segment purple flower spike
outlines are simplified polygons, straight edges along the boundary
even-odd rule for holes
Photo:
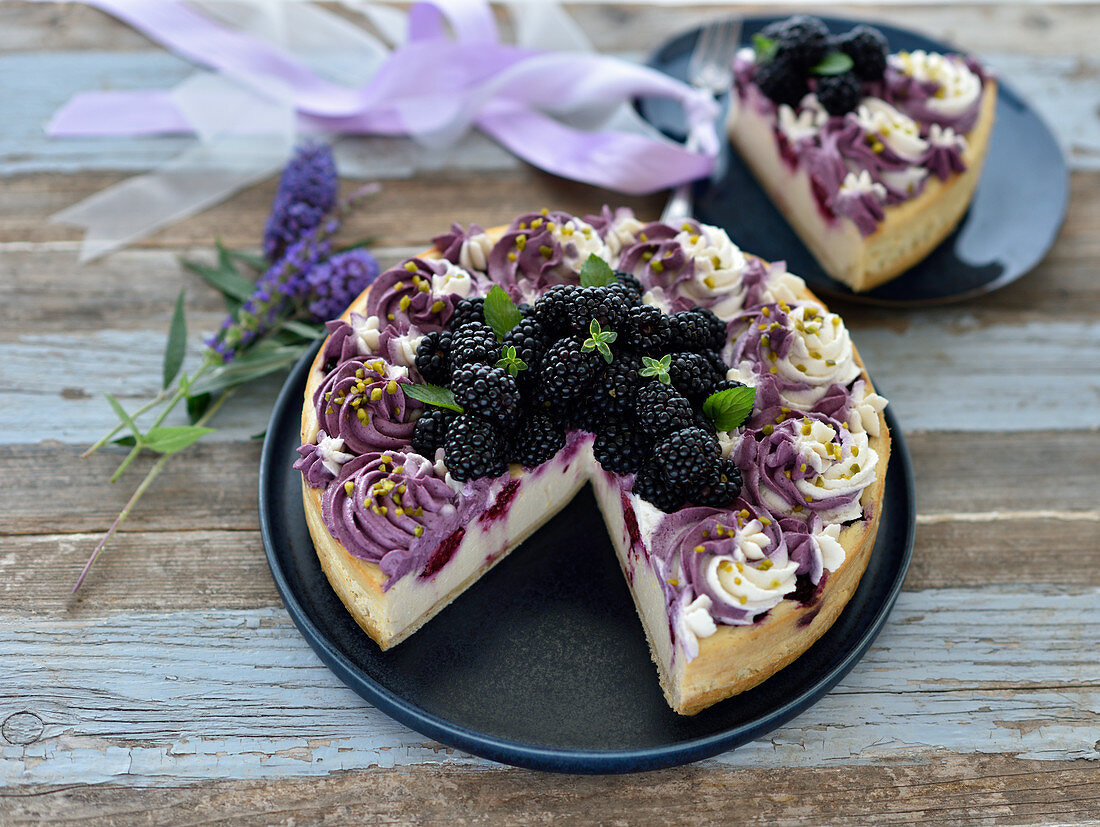
[[[310,230],[319,225],[336,203],[338,182],[334,159],[330,148],[325,144],[311,143],[299,148],[282,173],[270,215],[264,232],[263,251],[266,258],[273,263],[292,244]]]
[[[357,295],[372,283],[379,273],[379,266],[373,255],[365,249],[354,249],[336,255],[307,273],[306,280],[310,288],[306,300],[306,311],[313,321],[325,321],[338,317]]]

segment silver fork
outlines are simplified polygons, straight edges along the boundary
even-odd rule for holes
[[[734,54],[740,41],[741,27],[741,18],[727,18],[709,24],[702,28],[689,59],[688,70],[688,80],[691,85],[709,93],[716,98],[730,89],[733,76],[732,65]],[[676,186],[659,219],[664,223],[693,216],[693,186],[692,181]],[[697,148],[697,142],[692,135],[687,141],[686,148],[692,150]]]

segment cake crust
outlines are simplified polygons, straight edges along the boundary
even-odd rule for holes
[[[868,442],[879,455],[881,472],[861,496],[865,518],[842,529],[838,539],[846,554],[843,564],[829,575],[808,606],[785,598],[762,620],[750,626],[719,626],[715,634],[700,640],[698,657],[673,672],[662,661],[636,592],[631,588],[668,703],[677,713],[688,716],[761,683],[800,656],[829,628],[851,598],[866,567],[877,534],[890,447],[889,433],[882,413],[878,413],[880,434]],[[549,511],[526,528],[521,535],[507,538],[507,545],[447,591],[410,624],[395,623],[394,608],[401,595],[397,586],[384,591],[386,577],[378,564],[353,557],[325,526],[321,514],[321,490],[310,487],[303,477],[303,504],[310,533],[322,568],[338,597],[358,624],[383,650],[401,643],[534,532],[557,511]],[[315,442],[319,428],[312,398],[324,379],[321,348],[311,366],[305,391],[301,423],[301,443]],[[348,322],[352,313],[364,313],[370,288],[366,288],[339,317]],[[872,383],[854,346],[854,358],[869,389]],[[824,304],[806,287],[798,299]],[[504,234],[505,226],[485,231],[494,242]],[[438,259],[442,253],[434,247],[418,257]],[[626,565],[616,543],[620,565]],[[581,486],[588,476],[580,476]]]

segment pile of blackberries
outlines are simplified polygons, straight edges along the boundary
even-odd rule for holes
[[[785,103],[795,108],[810,89],[810,77],[814,79],[816,97],[830,115],[842,115],[856,109],[862,97],[862,82],[881,80],[885,72],[888,48],[886,39],[878,29],[864,25],[858,25],[845,34],[833,37],[821,19],[804,15],[798,15],[766,26],[760,33],[774,44],[764,59],[758,59],[755,81],[763,93],[776,104]],[[840,52],[849,56],[853,65],[849,71],[815,76],[813,69],[831,52]]]
[[[448,329],[428,334],[419,343],[415,366],[425,382],[449,388],[462,412],[428,405],[417,422],[412,440],[413,450],[432,459],[442,447],[445,466],[457,481],[501,475],[512,462],[531,468],[553,457],[564,445],[567,430],[579,429],[595,433],[594,452],[602,466],[615,474],[637,474],[634,491],[667,512],[688,504],[728,506],[740,493],[741,477],[733,462],[722,457],[713,422],[701,412],[704,400],[717,391],[740,385],[725,379],[728,368],[719,353],[727,341],[727,326],[710,311],[699,307],[671,314],[642,302],[643,286],[629,274],[615,272],[615,281],[605,286],[556,285],[530,305],[519,304],[520,320],[499,338],[484,318],[485,298],[465,298],[458,303]]]

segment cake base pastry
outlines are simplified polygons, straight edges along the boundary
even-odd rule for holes
[[[919,51],[888,54],[886,40],[877,29],[861,25],[835,39],[817,18],[799,16],[768,26],[756,38],[755,47],[741,50],[735,60],[734,100],[728,122],[730,140],[765,191],[828,274],[859,293],[893,279],[923,259],[954,230],[971,201],[987,153],[996,109],[997,83],[978,63],[966,56]]]
[[[890,447],[882,397],[876,394],[843,322],[782,266],[742,254],[723,230],[690,220],[673,225],[641,222],[627,209],[584,217],[544,210],[489,231],[455,225],[427,251],[384,273],[336,320],[308,375],[299,450],[305,512],[320,562],[334,590],[362,629],[384,650],[405,640],[562,508],[587,483],[591,484],[640,618],[671,708],[687,716],[760,683],[799,656],[833,623],[857,587],[876,539]]]

